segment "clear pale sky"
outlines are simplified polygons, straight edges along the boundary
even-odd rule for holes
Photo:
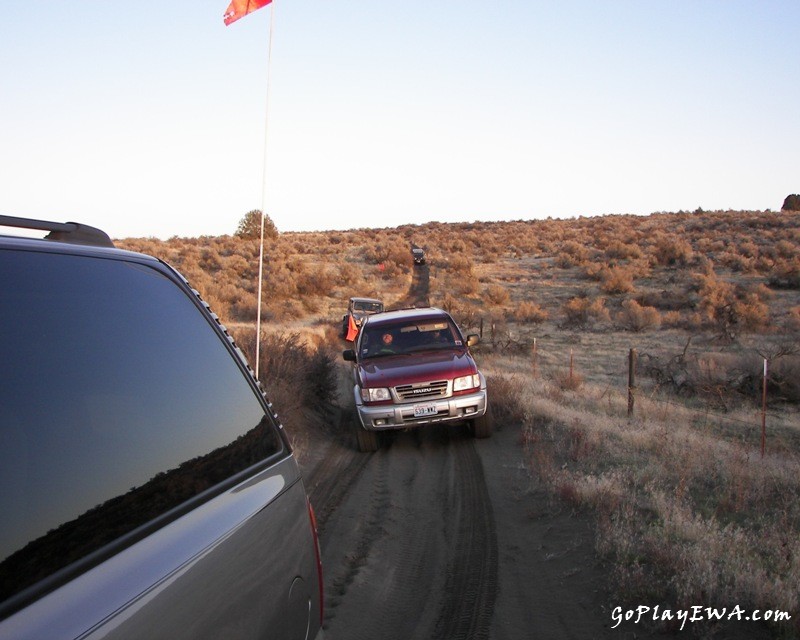
[[[79,0],[72,2],[6,2],[0,32],[0,214],[84,222],[105,229],[112,237],[230,235],[245,212],[264,206],[280,231],[381,227],[431,221],[481,221],[705,209],[779,209],[786,195],[800,192],[800,2],[760,0],[549,0],[426,0],[279,0],[227,27],[222,19],[228,0],[119,1]],[[274,17],[268,120],[266,114],[270,15]]]

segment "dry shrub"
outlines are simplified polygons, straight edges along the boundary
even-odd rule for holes
[[[325,406],[333,404],[336,398],[337,374],[334,358],[329,351],[311,346],[296,333],[287,334],[270,334],[262,337],[260,349],[260,376],[267,389],[281,389],[286,391],[287,397],[279,404],[275,403],[284,413],[290,408],[295,411],[320,409]],[[248,342],[248,350],[254,349],[252,337]]]
[[[788,314],[787,327],[792,333],[800,334],[800,306],[795,306],[790,308]]]
[[[578,391],[583,385],[585,381],[584,377],[579,373],[572,371],[562,371],[556,373],[553,377],[553,381],[561,391]]]
[[[324,266],[317,266],[299,275],[296,279],[296,283],[297,293],[301,296],[325,296],[329,295],[337,284],[337,280],[336,276],[332,270]]]
[[[638,245],[634,243],[625,243],[619,240],[613,240],[605,249],[606,257],[610,260],[615,260],[638,259],[642,257],[642,252]]]
[[[447,271],[447,290],[457,295],[466,296],[476,294],[479,290],[479,282],[474,270],[473,262],[469,258],[462,256],[456,256],[448,261],[445,267]]]
[[[719,330],[725,335],[732,336],[740,331],[751,332],[767,329],[769,321],[769,309],[762,299],[763,292],[759,290],[749,290],[742,287],[738,287],[717,277],[715,272],[696,275],[699,319],[701,326]]]
[[[718,258],[718,263],[724,265],[734,272],[747,273],[754,272],[757,270],[756,265],[756,259],[742,255],[733,251],[722,253]]]
[[[546,321],[549,317],[549,313],[540,307],[537,303],[529,301],[524,301],[518,305],[511,315],[516,322],[538,324]],[[800,329],[800,310],[798,313],[798,329]]]
[[[271,259],[264,264],[263,273],[263,281],[264,291],[268,291],[269,300],[282,300],[294,298],[297,294],[297,272],[290,269],[286,263]]]
[[[662,236],[657,239],[654,249],[653,254],[658,263],[665,266],[686,266],[691,260],[693,253],[691,246],[686,240],[669,236],[666,237]]]
[[[658,329],[661,325],[661,316],[657,309],[653,307],[643,307],[635,300],[627,300],[622,303],[622,310],[618,313],[616,317],[618,324],[627,330],[638,332],[651,329]]]
[[[350,288],[354,290],[362,290],[366,286],[363,268],[353,263],[348,262],[343,264],[338,265],[338,280],[339,284]]]
[[[481,321],[476,310],[470,303],[459,296],[453,295],[450,293],[445,293],[438,304],[452,316],[464,333],[478,326]]]
[[[301,457],[305,454],[304,447],[309,438],[309,429],[330,429],[333,423],[330,419],[332,409],[337,404],[338,377],[337,360],[327,341],[323,339],[308,341],[296,333],[267,334],[262,330],[259,377],[269,400],[273,403],[281,421],[287,428],[297,455]],[[236,341],[251,364],[255,359],[255,336],[251,330],[236,332]],[[335,335],[335,327],[330,330]],[[338,336],[334,341],[339,344]]]
[[[457,277],[468,279],[475,279],[474,266],[472,260],[466,256],[456,255],[448,260],[445,267],[450,274]]]
[[[781,401],[796,404],[800,404],[800,358],[796,355],[789,355],[778,359],[771,364],[769,373],[770,397]]]
[[[385,279],[392,279],[408,273],[413,269],[413,260],[408,244],[401,242],[397,242],[391,238],[377,243],[365,250],[364,257],[367,261],[379,266],[381,273]]]
[[[740,331],[749,332],[759,332],[765,330],[769,327],[769,309],[768,305],[764,303],[757,293],[747,292],[742,292],[739,296],[733,306],[732,311],[732,316],[733,322]]]
[[[510,295],[507,289],[501,285],[495,284],[490,284],[485,288],[484,298],[489,304],[499,306],[508,303],[510,299]]]
[[[566,242],[560,247],[560,251],[556,257],[556,263],[559,267],[566,268],[582,265],[588,262],[589,258],[589,250],[583,245],[575,241],[571,240]]]
[[[800,289],[800,256],[794,256],[793,258],[783,259],[776,262],[769,277],[770,286],[781,289],[792,289],[796,290]]]
[[[229,256],[225,261],[224,266],[225,272],[234,278],[239,280],[243,279],[247,280],[253,277],[257,271],[257,264],[247,260],[244,256],[237,254]]]
[[[522,425],[528,418],[527,409],[521,400],[522,396],[521,390],[523,386],[522,382],[517,378],[498,374],[494,374],[487,378],[487,388],[496,425]]]
[[[586,264],[584,268],[584,273],[588,279],[595,281],[600,281],[602,277],[603,272],[609,268],[605,264],[597,262]]]
[[[633,285],[634,274],[631,268],[617,266],[607,268],[602,271],[600,278],[600,288],[604,293],[613,294],[618,294],[630,292],[634,290],[634,283]]]
[[[796,244],[787,239],[780,239],[775,245],[775,249],[778,255],[783,258],[790,259],[794,258],[798,256],[798,249]]]
[[[563,326],[568,327],[581,328],[585,328],[597,322],[607,321],[611,318],[609,312],[605,306],[605,300],[602,298],[597,298],[593,300],[587,297],[574,297],[562,306]]]
[[[678,311],[667,311],[660,314],[661,320],[661,326],[675,328],[685,326],[685,322],[682,314]]]
[[[636,300],[641,306],[648,307],[654,307],[662,311],[684,311],[690,308],[692,304],[687,291],[672,288],[659,291],[652,291],[641,293],[636,296]]]
[[[595,452],[597,448],[597,444],[588,431],[579,424],[576,424],[567,430],[568,437],[567,452],[568,458],[573,462],[579,462],[591,457]]]
[[[258,313],[257,302],[254,296],[246,299],[241,299],[231,306],[231,317],[236,320],[244,322],[255,322]],[[262,309],[262,319],[269,319],[269,317],[265,317]]]
[[[202,252],[200,266],[205,271],[213,273],[222,269],[223,263],[219,254],[214,250],[206,248]]]

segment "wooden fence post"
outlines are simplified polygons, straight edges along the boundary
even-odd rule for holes
[[[628,365],[628,393],[627,414],[629,418],[632,417],[634,409],[634,390],[636,385],[635,372],[636,350],[631,348],[629,352]]]
[[[573,383],[574,368],[573,355],[573,350],[571,347],[569,358],[569,377],[568,379],[570,387],[572,387]]]
[[[767,387],[768,371],[768,362],[767,358],[764,358],[762,390],[762,404],[761,427],[761,457],[763,458],[765,454],[766,426]]]

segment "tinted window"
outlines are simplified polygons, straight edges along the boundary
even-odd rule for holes
[[[256,393],[221,338],[201,313],[192,298],[167,277],[151,267],[116,260],[16,251],[0,251],[0,556],[0,600],[162,515],[280,450],[281,442]]]

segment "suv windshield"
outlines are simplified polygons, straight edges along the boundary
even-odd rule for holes
[[[361,311],[375,313],[380,313],[383,309],[383,304],[379,302],[361,301],[355,301],[353,304],[353,309],[356,311]]]
[[[449,349],[463,344],[460,334],[454,325],[448,321],[444,319],[419,322],[410,322],[387,325],[369,326],[364,330],[359,346],[359,350],[362,359],[367,358],[407,354],[426,350]]]

